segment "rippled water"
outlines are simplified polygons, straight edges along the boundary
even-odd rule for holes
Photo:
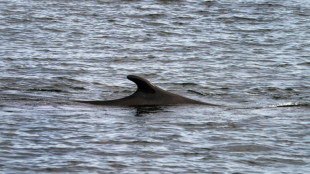
[[[310,79],[310,4],[307,0],[281,1],[249,0],[233,0],[203,1],[179,0],[73,1],[18,1],[1,0],[0,8],[0,172],[7,173],[218,173],[304,173],[310,172],[310,117]],[[131,94],[136,86],[126,79],[127,74],[142,75],[166,90],[199,100],[219,105],[223,107],[185,106],[132,108],[102,107],[73,103],[72,100],[99,100],[119,98]]]

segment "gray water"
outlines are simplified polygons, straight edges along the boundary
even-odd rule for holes
[[[177,0],[132,0],[90,1],[72,0],[68,1],[0,0],[0,173],[308,173],[310,169],[310,79],[310,1],[304,0],[267,1],[263,0],[215,0],[205,1]],[[222,107],[194,106],[146,107],[142,108],[94,106],[72,102],[74,100],[103,100],[120,98],[129,95],[135,91],[135,85],[125,78],[127,74],[141,75],[166,90],[201,101],[219,105]]]

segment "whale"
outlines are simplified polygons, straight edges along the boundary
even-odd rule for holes
[[[131,75],[129,75],[126,77],[137,85],[137,90],[131,95],[120,99],[100,101],[75,101],[77,102],[95,105],[112,106],[159,106],[178,105],[193,104],[197,105],[201,105],[218,106],[218,105],[207,103],[200,101],[195,100],[176,94],[167,91],[160,88],[141,76]]]

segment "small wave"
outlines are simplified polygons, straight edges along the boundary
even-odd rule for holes
[[[270,105],[270,107],[309,107],[310,105],[310,103],[295,102],[285,102],[287,103],[282,103],[278,104]]]
[[[49,89],[37,88],[33,88],[28,90],[29,91],[35,91],[50,92],[55,92],[60,93],[61,92],[65,92],[65,91],[58,89]]]
[[[274,149],[275,148],[263,145],[257,145],[253,144],[255,145],[232,145],[220,147],[216,147],[220,150],[231,152],[256,152],[265,151],[263,152],[269,151],[273,151]]]
[[[187,90],[188,92],[202,96],[204,96],[204,94],[200,92],[193,90]]]
[[[306,62],[302,63],[297,64],[299,65],[306,66],[310,66],[310,62]]]

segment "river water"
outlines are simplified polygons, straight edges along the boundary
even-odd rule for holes
[[[310,79],[310,2],[306,0],[208,0],[204,1],[180,0],[71,0],[65,1],[51,0],[47,1],[29,0],[0,0],[0,173],[308,173],[310,169]],[[72,102],[74,100],[99,100],[116,99],[129,95],[135,91],[135,85],[125,77],[130,74],[140,75],[166,90],[201,101],[221,105],[221,107],[195,106],[145,107],[139,108],[94,106]]]

